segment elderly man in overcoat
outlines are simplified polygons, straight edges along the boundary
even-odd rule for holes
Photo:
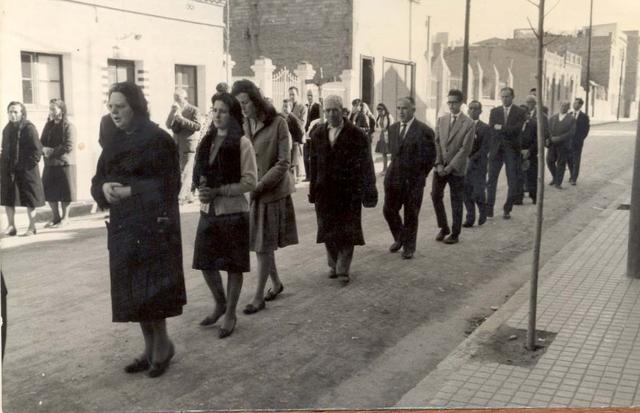
[[[338,278],[345,284],[350,281],[350,267],[355,245],[365,245],[362,227],[361,216],[361,206],[374,207],[377,203],[377,190],[375,184],[375,173],[368,140],[365,134],[342,115],[343,103],[339,96],[328,96],[324,101],[324,111],[327,122],[316,127],[311,134],[310,153],[310,178],[309,201],[315,204],[317,219],[317,243],[325,243],[330,271],[329,278]]]

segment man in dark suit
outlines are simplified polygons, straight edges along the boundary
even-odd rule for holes
[[[374,167],[367,138],[362,131],[342,116],[342,99],[337,96],[328,96],[325,101],[325,113],[327,122],[316,127],[311,134],[310,153],[310,178],[309,201],[315,204],[318,228],[317,243],[325,243],[330,269],[330,278],[339,278],[344,283],[348,283],[350,279],[349,273],[355,245],[364,245],[361,217],[361,206],[374,207],[377,203],[377,194]]]
[[[505,165],[507,178],[508,190],[507,198],[503,208],[503,219],[509,219],[512,208],[517,196],[517,184],[520,171],[520,145],[519,138],[526,115],[524,110],[513,104],[514,92],[512,88],[506,87],[501,90],[501,98],[503,105],[491,110],[489,125],[492,130],[492,143],[489,158],[489,172],[487,197],[487,217],[493,217],[497,183],[503,163]]]
[[[537,116],[536,112],[537,98],[533,95],[529,95],[526,100],[527,112],[527,120],[525,121],[521,135],[521,155],[523,160],[524,178],[526,182],[527,190],[534,205],[537,201],[537,179],[538,163]],[[549,137],[549,128],[547,116],[543,114],[543,132],[545,139]]]
[[[575,120],[573,116],[568,113],[570,106],[570,102],[563,102],[560,107],[560,113],[552,116],[549,122],[550,137],[546,142],[548,148],[547,165],[553,180],[548,184],[560,189],[562,184],[566,168],[567,160],[571,154],[571,140],[575,133]]]
[[[303,145],[303,159],[305,170],[305,177],[304,181],[309,181],[309,163],[310,127],[311,122],[320,117],[320,105],[316,101],[314,104],[314,99],[312,90],[307,90],[307,97],[308,103],[306,104],[307,110],[307,117],[304,130],[305,132],[305,141]]]
[[[178,147],[182,186],[179,195],[180,202],[192,203],[194,198],[191,190],[192,178],[191,180],[195,158],[195,154],[198,142],[198,135],[196,132],[201,129],[200,116],[197,108],[188,102],[188,96],[186,90],[177,87],[174,93],[174,103],[173,103],[166,121],[166,127],[172,130],[174,140]]]
[[[414,118],[415,102],[413,98],[408,97],[399,99],[397,106],[399,121],[389,127],[389,149],[392,159],[387,171],[384,182],[385,195],[383,212],[395,242],[388,248],[392,252],[396,252],[404,247],[402,256],[406,259],[412,258],[415,251],[418,226],[418,217],[422,202],[426,178],[434,165],[436,154],[434,139],[434,131],[424,123]],[[399,211],[404,207],[404,223],[400,216]]]
[[[431,195],[436,215],[438,226],[440,230],[436,238],[437,241],[443,241],[447,244],[454,244],[458,242],[462,224],[464,189],[464,182],[468,159],[474,142],[474,122],[460,110],[464,99],[462,91],[453,89],[448,92],[447,102],[450,112],[438,118],[435,133],[436,159],[435,165],[436,170],[433,176],[433,182]],[[445,186],[449,185],[452,213],[452,226],[450,230],[443,200]]]
[[[475,215],[476,205],[479,213],[478,225],[483,225],[486,221],[486,193],[487,173],[488,155],[491,142],[491,131],[490,127],[478,118],[482,112],[482,106],[479,101],[473,100],[468,105],[468,112],[469,116],[474,123],[474,138],[465,176],[465,187],[464,202],[466,210],[466,218],[465,222],[462,226],[467,228],[473,226],[475,222]]]
[[[571,115],[574,117],[576,125],[575,128],[575,134],[571,140],[571,155],[569,156],[568,163],[570,175],[570,181],[571,185],[576,185],[580,167],[581,157],[584,141],[588,135],[590,130],[590,120],[589,116],[581,111],[584,101],[580,98],[575,98],[573,105],[573,111]]]

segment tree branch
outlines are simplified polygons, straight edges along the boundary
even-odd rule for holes
[[[533,5],[533,6],[538,7],[539,7],[539,4],[538,4],[531,0],[524,0],[526,1]]]
[[[554,6],[552,6],[544,16],[545,18],[559,5],[560,1],[561,0],[558,0]]]
[[[533,26],[528,16],[527,19],[527,20],[529,24],[529,26],[534,34],[538,39],[539,35]],[[530,0],[526,0],[528,1]]]

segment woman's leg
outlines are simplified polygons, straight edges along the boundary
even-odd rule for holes
[[[53,224],[57,223],[61,220],[60,213],[58,207],[58,202],[48,202],[52,212],[52,218],[51,223]]]
[[[257,258],[257,267],[258,279],[255,296],[251,303],[252,306],[256,308],[261,308],[264,304],[264,291],[267,280],[274,267],[274,250],[269,252],[256,252]]]
[[[242,273],[228,272],[227,293],[227,303],[225,315],[223,321],[222,328],[229,331],[235,327],[236,319],[236,310],[243,282],[243,277]]]
[[[200,325],[207,325],[214,324],[225,312],[227,302],[221,277],[219,271],[215,270],[203,270],[203,276],[214,298],[215,306],[213,313],[202,321]]]
[[[36,227],[35,226],[35,208],[27,207],[27,212],[29,223],[29,229],[35,231]]]
[[[149,321],[152,329],[153,340],[152,361],[154,363],[162,363],[167,361],[171,356],[172,358],[174,352],[173,345],[168,336],[166,326],[166,322],[165,319]]]
[[[269,273],[269,276],[271,280],[273,288],[273,291],[279,291],[282,285],[282,283],[279,277],[278,271],[276,265],[275,256],[275,252],[271,252],[272,256],[271,260],[272,264],[271,269]]]
[[[70,204],[70,202],[62,202],[60,203],[61,207],[61,214],[59,215],[61,223],[67,223],[68,221],[68,215],[67,217],[68,208]]]
[[[383,152],[382,156],[383,158],[383,172],[387,170],[388,160],[387,154]]]
[[[8,222],[8,226],[7,228],[8,230],[15,229],[15,207],[7,206],[5,206],[5,210],[7,217]]]
[[[150,364],[152,360],[153,344],[154,346],[153,339],[153,330],[150,322],[144,321],[139,323],[142,331],[145,344],[144,352],[139,358],[140,360],[147,359]]]

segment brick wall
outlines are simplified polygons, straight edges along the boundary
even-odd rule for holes
[[[319,68],[323,67],[323,76],[330,77],[341,75],[342,70],[351,68],[353,25],[353,9],[352,0],[233,0],[230,12],[231,17],[230,44],[231,55],[236,64],[233,70],[233,76],[244,76],[252,74],[250,67],[259,56],[269,57],[278,68],[285,66],[290,69],[295,69],[302,60],[312,63],[319,77]]]

